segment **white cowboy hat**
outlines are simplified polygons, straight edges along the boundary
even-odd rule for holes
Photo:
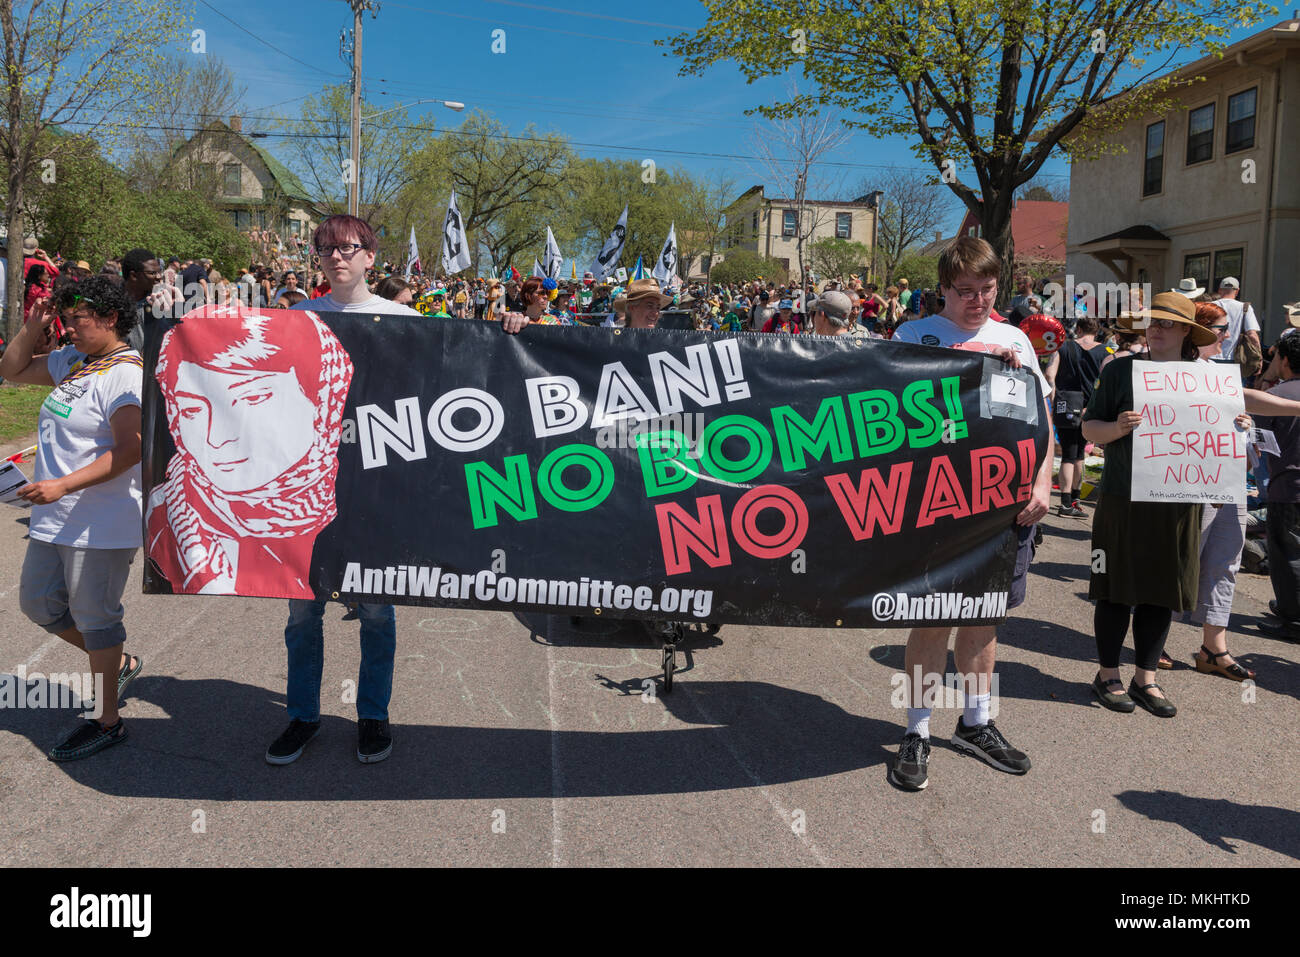
[[[1170,292],[1179,293],[1193,300],[1202,295],[1205,291],[1204,287],[1197,286],[1195,278],[1183,278],[1177,287],[1172,288]]]

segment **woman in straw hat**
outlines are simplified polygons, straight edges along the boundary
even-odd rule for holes
[[[1096,601],[1094,620],[1100,669],[1092,684],[1093,693],[1107,709],[1128,713],[1138,705],[1160,717],[1174,717],[1177,709],[1155,682],[1155,674],[1174,611],[1189,611],[1197,605],[1202,507],[1199,503],[1130,501],[1132,432],[1142,419],[1134,408],[1132,357],[1109,362],[1082,420],[1085,439],[1107,445],[1106,464],[1092,535],[1093,569],[1088,596]],[[1195,322],[1195,304],[1178,292],[1156,294],[1147,313],[1146,333],[1151,361],[1194,361],[1200,347],[1215,343],[1215,333]],[[1247,412],[1300,416],[1300,403],[1243,389]],[[1119,672],[1120,651],[1131,621],[1138,666],[1125,694]]]
[[[672,296],[662,293],[657,279],[647,277],[643,279],[633,280],[629,283],[626,292],[615,299],[613,306],[615,313],[626,314],[625,328],[655,328],[661,309],[672,302]]]

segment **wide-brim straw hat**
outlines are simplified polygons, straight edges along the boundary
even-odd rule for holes
[[[1195,278],[1185,278],[1180,280],[1179,285],[1170,290],[1170,292],[1177,293],[1193,300],[1204,294],[1205,288],[1197,285]]]
[[[1214,345],[1219,339],[1214,331],[1195,322],[1196,304],[1189,298],[1180,292],[1164,292],[1154,295],[1150,308],[1134,312],[1122,311],[1116,324],[1119,328],[1130,331],[1146,332],[1150,319],[1170,319],[1189,326],[1192,330],[1189,337],[1193,344],[1199,347]]]
[[[629,303],[651,298],[657,299],[660,307],[666,306],[672,302],[673,297],[662,292],[657,280],[651,277],[632,281],[628,284],[626,291],[615,299],[613,306],[616,311],[620,311]]]

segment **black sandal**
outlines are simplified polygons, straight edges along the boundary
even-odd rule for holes
[[[1218,664],[1217,659],[1222,657],[1229,656],[1231,652],[1216,653],[1210,652],[1206,646],[1202,645],[1200,651],[1193,656],[1197,672],[1209,674],[1219,674],[1232,680],[1243,681],[1256,678],[1256,674],[1253,670],[1247,669],[1235,661],[1230,664]],[[1201,653],[1205,655],[1205,659],[1201,659]]]

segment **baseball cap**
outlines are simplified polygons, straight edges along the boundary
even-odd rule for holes
[[[1229,276],[1224,278],[1219,285],[1219,288],[1229,288],[1238,289],[1240,288],[1239,281],[1234,277]]]
[[[852,303],[849,296],[844,292],[837,290],[831,290],[823,293],[821,297],[816,300],[816,308],[824,312],[829,318],[847,321],[851,315]]]

